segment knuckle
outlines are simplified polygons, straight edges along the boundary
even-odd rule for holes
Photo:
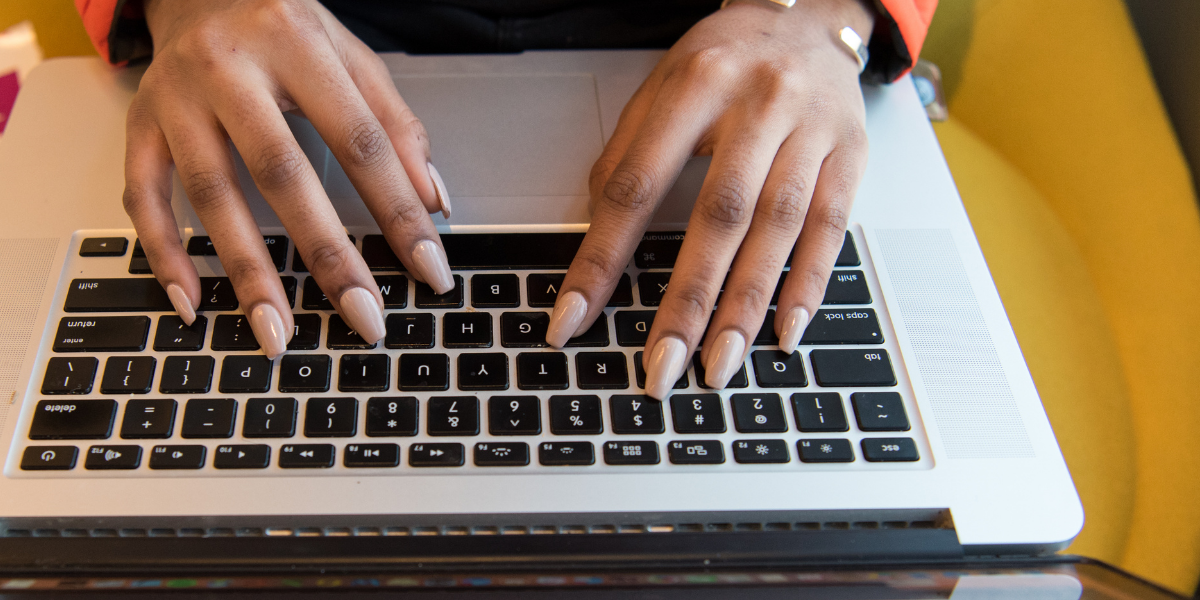
[[[739,61],[737,52],[733,49],[720,46],[713,46],[696,51],[685,58],[673,74],[687,82],[695,83],[702,86],[719,81],[726,81],[735,76],[738,70]]]
[[[830,238],[831,243],[836,242],[836,246],[840,248],[849,220],[849,213],[847,209],[839,205],[830,205],[822,208],[817,216],[818,220],[816,224],[821,230],[823,234]]]
[[[727,287],[725,291],[726,298],[732,294],[734,303],[758,309],[767,306],[774,291],[775,282],[769,282],[756,278],[732,288]]]
[[[309,33],[321,27],[319,19],[303,3],[292,0],[257,0],[253,8],[256,20],[269,31],[281,31],[289,33]]]
[[[398,199],[389,203],[383,216],[382,222],[379,223],[384,232],[403,231],[412,227],[423,219],[428,219],[428,211],[418,199],[414,198]]]
[[[701,215],[709,221],[725,228],[734,228],[746,225],[752,217],[752,204],[750,186],[741,175],[733,174],[727,174],[715,180],[708,196],[697,208],[701,211]]]
[[[344,272],[350,265],[352,258],[345,240],[323,239],[315,242],[307,251],[307,255],[304,259],[305,263],[313,273],[335,273]]]
[[[622,168],[615,169],[604,184],[601,200],[607,205],[625,212],[639,212],[653,205],[654,199],[654,185],[648,170],[636,165],[627,164]]]
[[[605,184],[609,178],[609,174],[613,172],[617,165],[617,161],[605,153],[594,163],[589,175],[589,188],[593,190],[603,190]]]
[[[708,322],[713,304],[713,297],[702,287],[693,283],[682,282],[672,283],[668,293],[674,296],[672,311],[687,321],[697,322],[702,325]]]
[[[410,110],[405,110],[406,115],[399,128],[403,136],[409,138],[426,147],[429,145],[429,135],[422,121],[413,114]]]
[[[178,51],[177,56],[187,58],[209,68],[218,63],[224,54],[223,49],[228,43],[230,33],[228,28],[215,19],[204,19],[189,26],[185,31],[181,32],[174,42]]]
[[[221,263],[231,281],[236,286],[241,282],[248,283],[266,279],[269,274],[262,264],[255,257],[239,253],[229,258],[222,257]],[[273,275],[273,270],[269,275]]]
[[[307,161],[306,157],[295,145],[285,141],[280,141],[268,145],[258,153],[253,172],[255,181],[262,187],[272,190],[280,190],[296,185],[302,177]]]
[[[762,208],[766,223],[787,230],[797,230],[803,222],[807,212],[807,208],[809,187],[804,180],[797,178],[790,178],[778,186],[770,202],[766,202]]]
[[[352,123],[347,129],[340,154],[351,168],[368,169],[377,166],[386,156],[391,146],[390,141],[385,132],[377,123],[364,119]]]
[[[233,189],[232,183],[224,173],[214,169],[201,169],[187,173],[183,180],[184,188],[190,201],[198,211],[208,211],[219,210],[221,206],[230,201]]]
[[[584,245],[577,254],[571,268],[582,267],[583,272],[588,274],[586,279],[593,281],[612,281],[619,277],[624,271],[624,267],[613,251],[594,245]]]

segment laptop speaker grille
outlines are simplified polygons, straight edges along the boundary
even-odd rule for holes
[[[30,347],[30,338],[38,325],[37,316],[59,243],[56,238],[35,238],[31,239],[0,239],[0,432],[6,423],[9,410],[15,395],[19,377]]]

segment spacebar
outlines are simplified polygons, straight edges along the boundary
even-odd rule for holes
[[[144,278],[114,278],[76,279],[72,281],[67,294],[64,308],[65,312],[118,312],[141,311],[168,311],[173,310],[169,297],[156,279],[152,277]]]

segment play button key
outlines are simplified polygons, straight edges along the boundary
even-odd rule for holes
[[[252,445],[221,445],[216,448],[213,465],[218,469],[260,469],[265,468],[270,464],[271,447],[264,444],[256,444]]]

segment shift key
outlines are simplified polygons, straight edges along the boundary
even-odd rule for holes
[[[143,311],[173,311],[173,306],[168,296],[158,281],[150,276],[142,278],[120,278],[74,279],[69,287],[64,305],[65,312],[120,312]]]
[[[115,352],[124,351],[139,352],[144,350],[151,321],[148,316],[111,316],[107,317],[65,317],[61,320],[55,337],[53,350],[57,352],[91,352],[100,351]]]

